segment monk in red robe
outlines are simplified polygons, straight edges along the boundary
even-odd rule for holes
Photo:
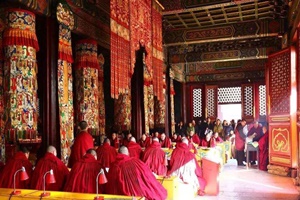
[[[246,165],[242,162],[245,161],[245,151],[244,153],[245,148],[245,144],[246,134],[244,133],[244,129],[246,125],[246,121],[243,119],[238,124],[235,131],[235,139],[236,155],[237,163],[238,161],[238,166],[244,166]]]
[[[203,177],[202,170],[199,165],[195,158],[195,155],[191,152],[189,147],[188,146],[188,140],[187,138],[183,138],[181,143],[178,143],[178,144],[172,153],[170,163],[170,169],[167,173],[168,177],[170,175],[179,177],[182,182],[185,183],[190,184],[195,190],[200,195],[204,195],[204,191],[206,184],[206,182]]]
[[[218,146],[217,145],[218,143],[222,143],[223,141],[223,140],[220,136],[219,138],[219,133],[217,132],[215,132],[211,138],[209,142],[209,146],[212,147]]]
[[[89,149],[93,148],[94,146],[93,138],[92,137],[87,131],[88,126],[86,121],[81,121],[79,124],[80,130],[81,130],[79,134],[76,137],[73,145],[71,148],[71,154],[69,159],[68,166],[70,168],[72,168],[74,164],[78,161],[82,159],[83,155],[85,155],[86,151]]]
[[[2,171],[2,174],[0,178],[0,188],[14,188],[14,173],[18,170],[24,167],[30,179],[23,181],[20,180],[20,172],[16,173],[15,184],[16,188],[23,189],[28,189],[30,186],[30,181],[32,173],[32,165],[28,159],[29,155],[29,151],[25,148],[22,148],[20,152],[15,153],[14,157],[9,160],[4,167]]]
[[[171,141],[169,137],[167,137],[165,133],[162,133],[160,136],[160,143],[162,148],[170,148],[171,146]]]
[[[116,160],[117,152],[115,148],[111,146],[110,145],[110,141],[107,137],[104,141],[103,145],[98,147],[96,151],[97,153],[97,159],[103,167],[108,168],[110,167],[110,164]]]
[[[119,148],[119,141],[116,133],[112,133],[111,140],[110,141],[110,145],[114,147],[115,148]]]
[[[143,148],[147,148],[150,144],[150,138],[145,135],[147,134],[142,134],[142,135],[138,143],[139,143],[139,145]]]
[[[128,149],[124,146],[119,148],[119,153],[117,156],[116,162],[112,163],[112,164],[107,176],[108,182],[106,186],[106,193],[111,194],[120,195],[135,196],[139,196],[154,200],[165,200],[167,197],[167,192],[165,188],[158,182],[148,166],[140,160],[135,158],[129,157]]]
[[[198,135],[196,134],[195,133],[192,129],[189,134],[190,140],[192,144],[193,142],[193,145],[199,146],[200,142],[200,139]]]
[[[95,150],[93,149],[89,149],[80,161],[76,162],[71,171],[64,188],[64,191],[72,192],[87,193],[96,193],[96,178],[98,174],[103,167],[101,165],[97,160],[97,154]],[[102,193],[103,189],[99,186],[99,193]]]
[[[42,190],[44,189],[43,184],[43,177],[45,173],[52,169],[56,180],[56,182],[48,185],[46,185],[46,190],[56,191],[60,191],[63,190],[64,185],[68,175],[69,175],[69,171],[65,165],[61,160],[56,157],[57,156],[57,152],[55,147],[53,146],[49,146],[46,153],[43,158],[40,159],[37,164],[33,172],[31,181],[31,185],[30,187],[31,189]]]
[[[258,142],[259,144],[259,169],[262,170],[267,171],[267,167],[269,163],[269,134],[265,125],[263,128],[263,135]]]
[[[130,141],[127,146],[129,151],[129,155],[130,157],[134,157],[138,159],[142,156],[141,155],[142,150],[140,145],[136,143],[136,141],[134,137],[131,137]]]
[[[152,143],[145,151],[142,157],[142,161],[147,165],[149,166],[149,167],[152,171],[153,172],[158,175],[166,175],[167,168],[167,164],[166,162],[167,160],[165,152],[161,149],[161,146],[159,142],[158,138],[153,138],[153,142]]]
[[[132,136],[131,132],[130,134],[129,132],[124,139],[123,138],[122,145],[127,147],[129,142],[130,142],[130,140]]]

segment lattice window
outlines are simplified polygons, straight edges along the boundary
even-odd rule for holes
[[[202,89],[193,89],[193,117],[202,117]]]
[[[245,86],[244,89],[244,114],[247,116],[253,116],[253,90],[252,86]]]
[[[267,111],[266,113],[266,86],[264,85],[259,85],[259,115],[264,116],[262,115],[266,115]]]
[[[218,88],[218,103],[240,103],[241,101],[241,87],[226,87],[222,88]]]
[[[287,50],[285,51],[280,53],[270,59],[270,87],[269,85],[270,91],[270,108],[271,114],[281,114],[290,113],[290,79],[291,75],[290,73],[291,69],[290,64],[290,52],[291,51]]]
[[[217,116],[217,113],[215,113],[215,89],[207,89],[207,103],[208,101],[207,105],[208,103],[207,108],[207,116]]]

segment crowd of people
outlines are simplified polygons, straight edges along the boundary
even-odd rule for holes
[[[13,177],[15,172],[23,166],[24,166],[29,176],[29,180],[21,181],[17,176],[16,181],[16,188],[33,189],[43,190],[43,175],[52,168],[57,182],[46,186],[46,190],[88,193],[96,193],[96,180],[97,174],[102,170],[107,177],[108,183],[99,186],[100,193],[133,196],[142,196],[148,199],[166,199],[167,195],[167,191],[156,178],[155,175],[165,177],[172,176],[176,176],[184,183],[190,184],[193,189],[200,195],[205,195],[205,190],[206,182],[203,177],[202,170],[199,164],[191,150],[199,146],[215,147],[217,143],[234,138],[238,165],[244,165],[245,157],[245,143],[247,139],[259,142],[260,154],[260,169],[265,170],[268,157],[268,152],[267,148],[268,140],[268,136],[267,129],[256,122],[250,127],[246,126],[246,120],[241,120],[236,124],[238,125],[223,123],[218,118],[213,124],[208,117],[207,121],[196,124],[194,120],[185,127],[181,121],[176,128],[176,132],[170,138],[164,133],[143,134],[138,141],[129,133],[124,137],[113,132],[111,137],[105,139],[103,143],[97,148],[94,147],[93,138],[88,132],[87,122],[83,121],[79,123],[80,132],[77,135],[73,144],[68,164],[69,169],[56,155],[56,148],[53,146],[49,146],[43,158],[39,159],[34,168],[28,159],[29,152],[25,147],[5,164],[0,172],[0,188],[13,188]],[[173,148],[171,156],[168,160],[163,148]],[[254,155],[251,161],[255,162]]]

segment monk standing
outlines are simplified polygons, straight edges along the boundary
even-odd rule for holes
[[[4,167],[1,173],[3,174],[0,177],[0,188],[14,188],[14,173],[18,170],[24,167],[30,179],[23,181],[20,180],[20,172],[16,174],[15,183],[16,188],[23,189],[28,189],[30,185],[30,180],[32,172],[32,165],[28,159],[29,155],[29,151],[25,148],[22,148],[21,151],[17,152],[14,156],[14,157],[10,159]]]
[[[129,151],[129,155],[130,157],[134,157],[138,159],[140,158],[142,150],[140,145],[137,142],[136,144],[136,140],[133,136],[132,138],[131,136],[130,141],[127,146]]]
[[[110,164],[116,160],[117,152],[115,148],[116,147],[110,146],[110,141],[107,137],[104,141],[103,145],[98,147],[96,151],[97,153],[97,159],[103,167],[108,168],[110,167]]]
[[[79,123],[80,131],[76,137],[73,145],[71,148],[71,154],[69,159],[68,166],[70,168],[72,168],[75,163],[81,159],[88,149],[94,148],[93,139],[92,137],[87,131],[88,126],[86,121],[82,121]]]
[[[143,155],[142,161],[147,165],[149,166],[152,171],[153,172],[158,175],[166,175],[167,168],[166,165],[168,163],[165,163],[166,159],[166,155],[164,151],[161,148],[158,138],[153,138],[152,144],[147,148],[146,149]]]
[[[265,125],[262,129],[263,135],[258,142],[259,144],[259,169],[262,170],[267,171],[267,166],[269,163],[269,134],[266,126]]]
[[[124,145],[119,149],[119,153],[117,156],[116,162],[112,163],[112,164],[107,176],[108,182],[106,186],[106,192],[109,194],[146,197],[146,199],[165,200],[167,196],[167,191],[163,187],[156,179],[147,165],[138,159],[129,157],[128,149]]]
[[[98,174],[102,168],[101,164],[97,161],[97,155],[95,150],[93,149],[89,149],[80,161],[76,162],[71,171],[64,188],[64,191],[72,192],[89,193],[96,193],[96,178]],[[102,193],[102,189],[100,188],[99,187],[100,193]]]
[[[49,146],[46,153],[43,158],[41,158],[34,169],[31,181],[31,189],[42,190],[43,190],[43,175],[47,172],[52,169],[56,180],[56,182],[52,184],[46,185],[46,189],[48,190],[55,191],[62,191],[66,180],[69,173],[69,171],[65,165],[61,160],[56,157],[57,156],[57,152],[55,147],[53,146]]]
[[[203,177],[202,171],[198,163],[195,158],[195,155],[191,152],[189,147],[188,146],[188,140],[187,138],[183,138],[181,143],[177,143],[176,147],[172,153],[170,163],[170,169],[167,174],[167,175],[171,175],[179,177],[184,183],[187,183],[192,185],[196,193],[197,191],[199,195],[204,195],[204,191],[206,184],[206,182]]]

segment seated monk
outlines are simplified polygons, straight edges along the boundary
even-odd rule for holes
[[[147,134],[142,134],[142,136],[139,141],[140,142],[138,142],[141,147],[143,148],[147,148],[150,144],[150,138],[145,135]]]
[[[119,141],[116,133],[112,133],[111,140],[110,141],[110,145],[115,148],[119,148]]]
[[[181,142],[181,136],[176,133],[174,133],[171,139],[171,142],[177,142],[175,143],[180,142]]]
[[[223,141],[221,137],[220,138],[218,132],[215,132],[211,138],[210,137],[209,145],[210,147],[214,147],[217,146],[218,143],[222,143]]]
[[[117,155],[117,151],[116,151],[115,147],[110,146],[110,141],[107,137],[104,141],[103,145],[98,147],[96,151],[97,153],[97,159],[103,167],[108,168],[109,168],[110,164],[115,161]]]
[[[135,158],[129,157],[128,149],[124,146],[119,148],[119,153],[117,156],[116,162],[112,163],[109,171],[107,176],[108,182],[106,185],[106,193],[111,194],[120,195],[135,196],[139,196],[147,198],[145,199],[165,200],[167,197],[167,192],[163,186],[158,182],[148,166],[140,160]]]
[[[142,150],[140,145],[136,143],[136,140],[133,136],[132,138],[131,136],[130,141],[127,146],[128,147],[129,155],[130,157],[134,157],[138,159],[140,158]]]
[[[124,139],[123,138],[122,145],[127,147],[129,142],[130,142],[130,140],[132,136],[131,132],[130,134],[129,132]]]
[[[64,185],[68,175],[69,175],[69,171],[65,165],[61,160],[56,157],[57,156],[57,152],[55,147],[53,146],[49,146],[46,153],[43,158],[40,159],[37,164],[33,172],[31,182],[30,188],[33,189],[39,190],[43,190],[43,175],[47,172],[52,169],[56,180],[56,182],[52,184],[46,185],[46,190],[56,191],[60,191],[63,190]]]
[[[64,191],[72,192],[87,193],[96,193],[96,178],[102,167],[100,163],[97,160],[97,155],[95,150],[93,149],[89,149],[80,161],[76,162],[71,171],[64,188]],[[102,193],[103,189],[99,186],[99,193]]]
[[[192,129],[189,133],[190,141],[193,145],[199,146],[200,142],[200,139],[198,135],[196,134],[195,133]]]
[[[193,189],[200,195],[204,195],[204,190],[206,185],[206,181],[204,179],[202,174],[202,170],[199,165],[195,158],[195,156],[190,150],[188,146],[188,139],[184,138],[183,138],[181,143],[179,143],[173,151],[171,156],[170,165],[170,169],[167,173],[168,176],[171,175],[179,177],[184,183],[187,183],[192,185]]]
[[[165,133],[162,133],[160,136],[160,143],[162,148],[170,148],[171,146],[171,141],[169,137],[167,137]]]
[[[161,146],[159,142],[158,138],[153,138],[153,142],[152,143],[144,152],[143,157],[142,155],[142,160],[145,164],[149,166],[152,171],[153,172],[158,175],[166,175],[167,168],[166,166],[165,159],[166,161],[166,156],[165,152],[161,149]]]
[[[75,139],[74,143],[71,148],[71,154],[69,159],[68,166],[70,168],[72,168],[74,164],[78,161],[82,159],[83,155],[85,154],[87,150],[93,148],[94,146],[93,137],[87,132],[88,126],[87,122],[85,121],[81,121],[79,124],[80,130]]]
[[[9,160],[3,168],[1,177],[0,178],[0,188],[14,188],[14,173],[18,170],[24,167],[30,179],[23,181],[20,180],[20,172],[16,174],[15,183],[15,187],[21,189],[28,189],[30,186],[30,180],[32,173],[32,165],[28,159],[29,155],[29,151],[24,147],[14,155],[14,157]]]

